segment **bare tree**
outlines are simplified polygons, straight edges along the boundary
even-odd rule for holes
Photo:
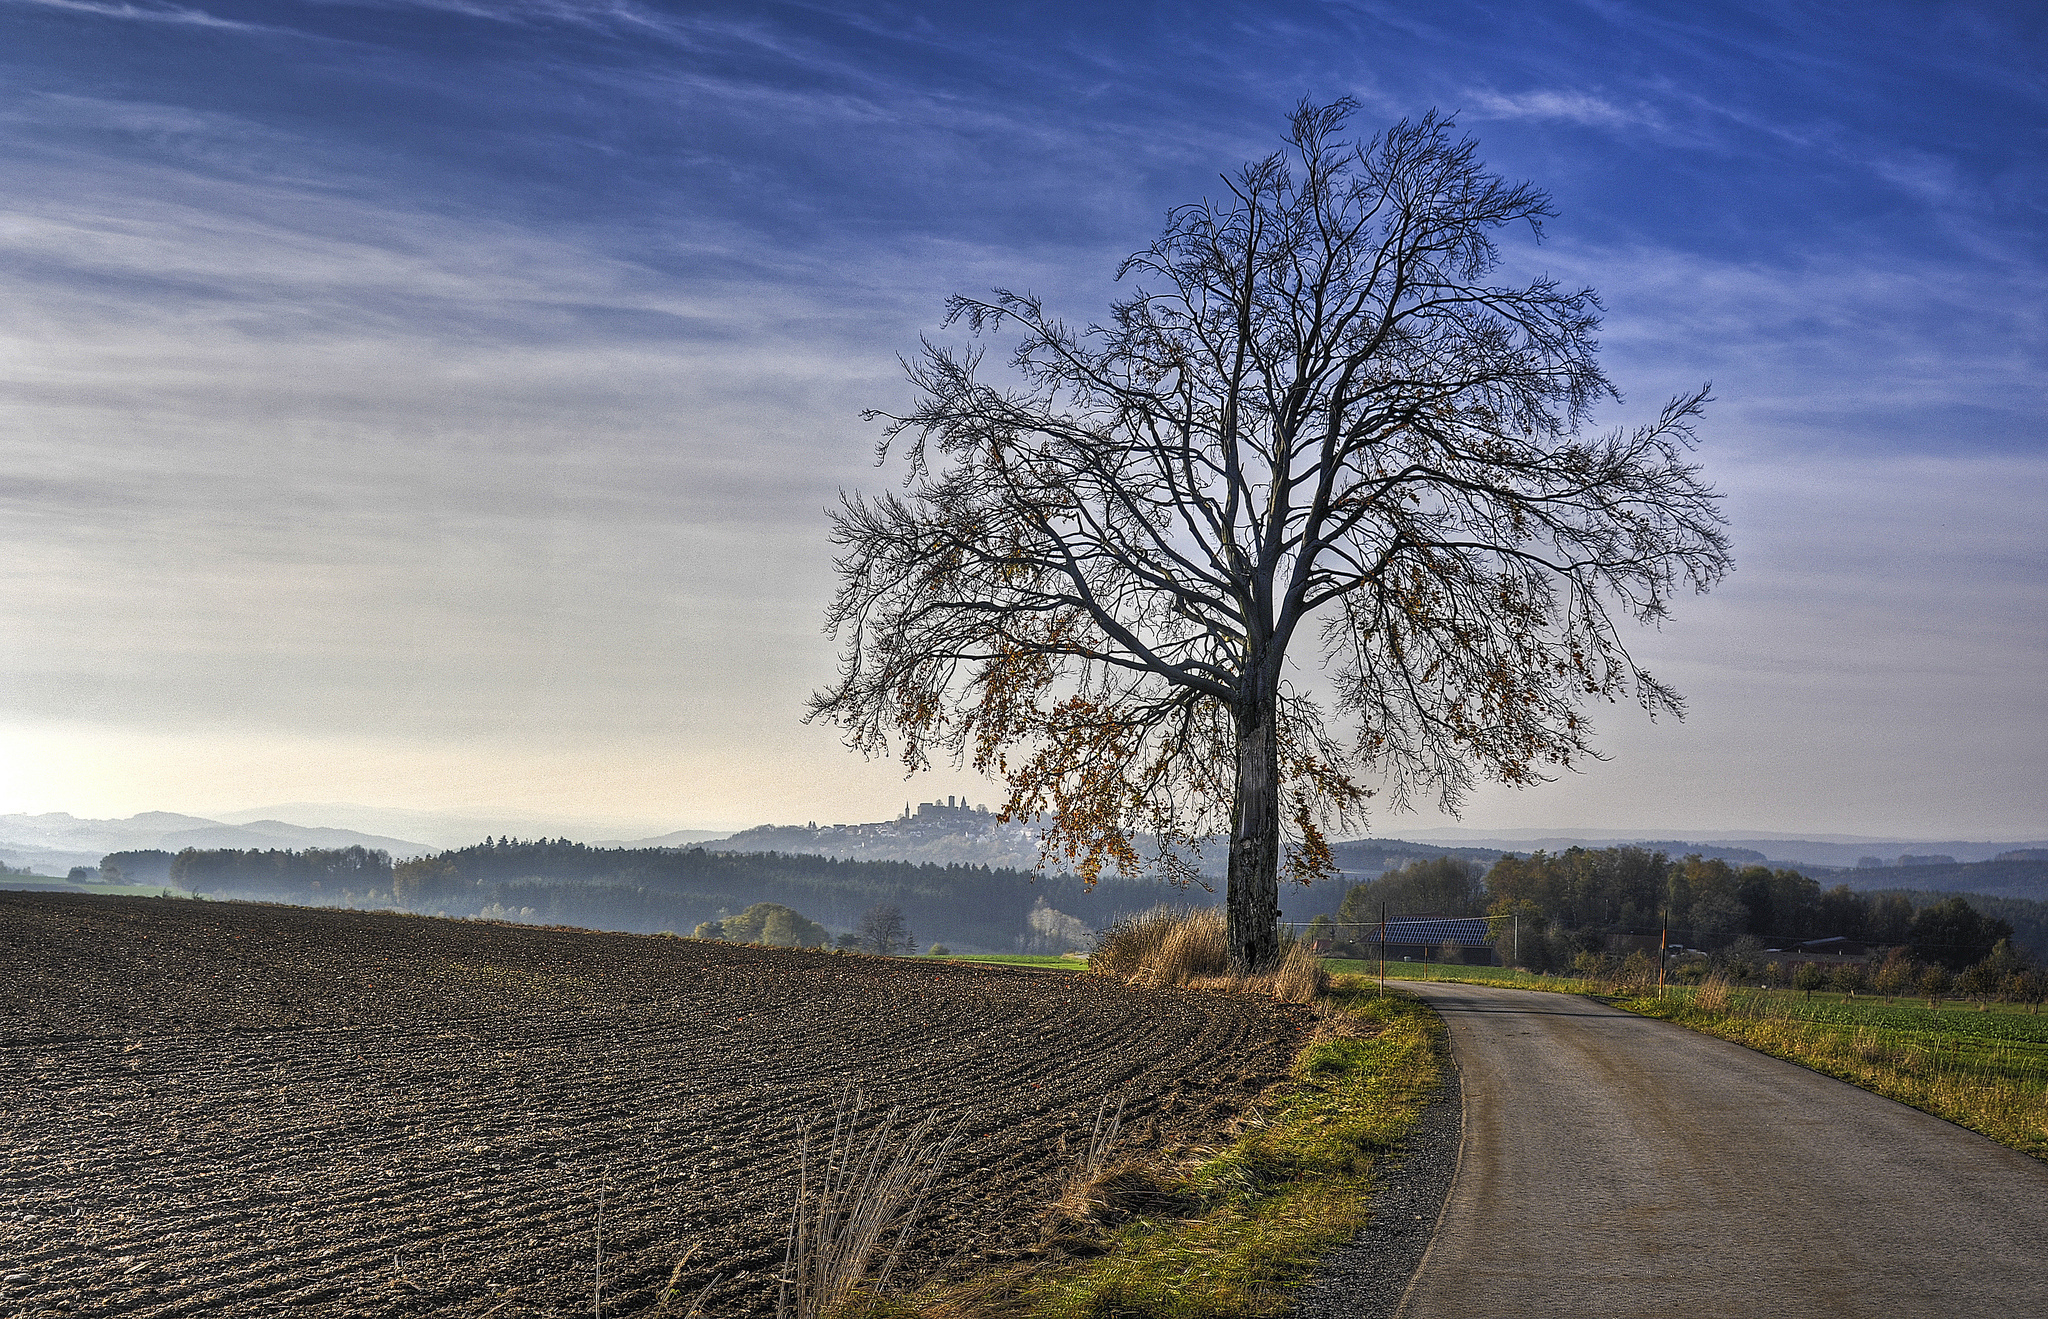
[[[1227,835],[1229,938],[1234,967],[1255,970],[1277,957],[1278,882],[1331,872],[1325,830],[1357,820],[1378,778],[1398,807],[1426,787],[1452,810],[1479,774],[1520,786],[1592,754],[1583,703],[1631,696],[1652,713],[1683,713],[1679,696],[1636,664],[1618,636],[1619,620],[1657,621],[1680,586],[1707,589],[1729,566],[1715,495],[1685,458],[1707,391],[1676,398],[1645,428],[1585,437],[1591,407],[1616,394],[1596,363],[1597,295],[1542,279],[1514,288],[1487,282],[1500,263],[1492,231],[1549,217],[1547,194],[1485,173],[1471,142],[1433,115],[1359,142],[1342,138],[1352,102],[1298,108],[1287,148],[1225,177],[1228,196],[1174,209],[1160,238],[1119,269],[1137,285],[1103,325],[1075,331],[1026,292],[951,300],[947,324],[1016,336],[1006,388],[981,379],[982,350],[926,345],[907,370],[921,397],[905,416],[890,415],[879,453],[906,456],[908,494],[844,498],[833,519],[842,584],[827,621],[845,646],[839,680],[810,703],[868,755],[895,750],[915,769],[936,749],[1007,779],[1006,817],[1043,820],[1046,859],[1065,858],[1091,881],[1105,865],[1192,880],[1203,840]],[[1289,647],[1312,625],[1329,696],[1322,702],[1290,675]],[[1354,727],[1333,729],[1325,704]]]
[[[881,903],[871,908],[862,915],[859,930],[860,942],[869,951],[883,955],[891,955],[899,951],[909,952],[914,942],[902,909],[893,903]]]

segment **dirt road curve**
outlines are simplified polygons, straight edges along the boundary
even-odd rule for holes
[[[1993,1316],[2048,1315],[2048,1167],[1964,1129],[1739,1046],[1560,994],[1417,982],[1410,985],[1445,1016],[1461,1073],[1466,1123],[1460,1162],[1437,1234],[1398,1313],[1401,1319],[1490,1316]]]

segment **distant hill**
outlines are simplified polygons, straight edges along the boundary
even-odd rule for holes
[[[1002,823],[995,812],[933,801],[892,821],[853,825],[766,825],[700,844],[708,850],[724,852],[806,854],[844,860],[889,861],[943,865],[972,865],[1027,871],[1036,870],[1040,857],[1038,828],[1024,823]]]
[[[466,847],[488,837],[535,838],[565,836],[588,842],[598,839],[640,839],[662,830],[642,819],[581,819],[565,816],[502,812],[461,812],[366,806],[347,802],[283,802],[257,807],[210,813],[211,820],[233,825],[249,825],[261,822],[285,822],[301,826],[352,830],[359,834],[415,841],[435,850]],[[682,830],[702,838],[720,837],[729,830]]]
[[[1851,868],[1871,857],[1888,866],[1898,865],[1901,857],[1912,855],[1947,855],[1959,863],[1983,862],[2014,848],[2016,843],[1959,840],[1887,842],[1830,842],[1817,839],[1718,839],[1720,843],[1759,849],[1775,864],[1840,868]],[[2020,847],[2040,847],[2040,843],[2018,843]]]
[[[166,833],[159,846],[174,852],[189,848],[214,849],[220,848],[298,850],[309,848],[335,850],[355,846],[384,851],[401,860],[431,853],[434,849],[419,843],[345,829],[297,826],[270,819],[239,826],[225,825]]]
[[[1033,824],[1000,821],[996,813],[963,803],[923,803],[892,821],[855,825],[798,825],[764,826],[701,844],[706,851],[751,854],[811,855],[849,861],[896,862],[942,866],[973,866],[1030,873],[1040,861],[1040,830]],[[1282,885],[1280,899],[1284,919],[1301,923],[1323,914],[1335,915],[1348,886],[1381,872],[1379,843],[1337,845],[1354,849],[1351,862],[1340,859],[1341,877],[1315,886]],[[1206,903],[1219,900],[1198,890],[1175,890],[1146,875],[1119,880],[1150,896],[1143,905],[1164,901]],[[1472,848],[1446,848],[1393,843],[1392,864],[1443,854],[1468,855],[1484,867],[1500,854]],[[1227,854],[1220,843],[1204,852],[1200,871],[1220,895],[1227,870]],[[1062,865],[1054,863],[1046,876],[1072,882]]]
[[[2041,859],[1996,860],[1970,863],[1877,867],[1843,870],[1827,878],[1859,891],[1912,890],[1945,893],[1966,893],[2032,901],[2048,901],[2048,856]]]
[[[1961,863],[1990,860],[2013,851],[2048,851],[2048,841],[1911,840],[1823,834],[1815,837],[1762,833],[1747,835],[1718,831],[1695,836],[1694,840],[1604,830],[1564,831],[1512,830],[1493,835],[1480,830],[1438,829],[1417,832],[1419,839],[1446,845],[1493,849],[1525,855],[1538,849],[1554,853],[1579,845],[1593,850],[1616,846],[1642,846],[1675,857],[1694,852],[1740,864],[1767,864],[1808,869],[1818,875],[1822,869],[1851,868],[1867,857],[1887,866],[1896,864],[1902,855],[1946,855]]]
[[[727,832],[716,830],[684,829],[652,837],[629,840],[593,840],[590,846],[627,849],[666,848],[677,848],[701,845],[728,837]]]
[[[1459,857],[1487,869],[1504,854],[1501,850],[1475,846],[1439,845],[1392,839],[1366,839],[1341,842],[1332,845],[1333,856],[1348,882],[1356,883],[1419,860],[1428,860],[1446,856]]]
[[[147,812],[125,819],[88,819],[63,813],[0,815],[0,860],[61,876],[74,866],[98,866],[101,857],[112,852],[153,849],[176,852],[189,847],[282,850],[311,848],[332,849],[360,846],[405,858],[427,854],[434,849],[408,840],[343,829],[305,827],[268,819],[242,825],[168,812]]]

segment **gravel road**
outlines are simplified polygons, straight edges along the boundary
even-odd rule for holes
[[[1447,1021],[1462,1083],[1464,1130],[1457,1168],[1436,1234],[1397,1311],[1401,1319],[1489,1316],[1989,1316],[2048,1315],[2048,1166],[1947,1122],[1740,1046],[1566,995],[1453,984],[1410,983]]]

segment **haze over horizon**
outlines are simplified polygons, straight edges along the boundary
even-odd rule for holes
[[[1439,829],[1717,833],[2028,840],[2048,827],[2048,15],[2024,5],[1874,5],[1841,15],[1758,4],[1532,6],[1510,23],[1489,6],[1350,3],[946,10],[884,5],[534,3],[0,0],[0,149],[14,186],[0,205],[0,562],[0,813],[230,812],[267,803],[343,803],[432,814],[708,829],[889,819],[908,800],[999,791],[951,768],[908,780],[798,720],[835,658],[818,625],[833,583],[823,510],[842,488],[887,489],[859,411],[908,399],[896,358],[939,326],[947,294],[1029,286],[1076,323],[1103,315],[1116,262],[1235,164],[1273,149],[1296,99],[1356,95],[1362,132],[1435,108],[1455,113],[1493,169],[1551,190],[1559,213],[1542,246],[1507,235],[1511,274],[1547,271],[1605,297],[1604,364],[1628,397],[1601,425],[1637,423],[1672,393],[1714,381],[1699,459],[1726,495],[1737,571],[1636,647],[1691,703],[1686,721],[1651,724],[1628,706],[1594,711],[1607,761],[1542,788],[1475,792],[1462,819],[1374,812],[1372,833],[1396,838]]]

